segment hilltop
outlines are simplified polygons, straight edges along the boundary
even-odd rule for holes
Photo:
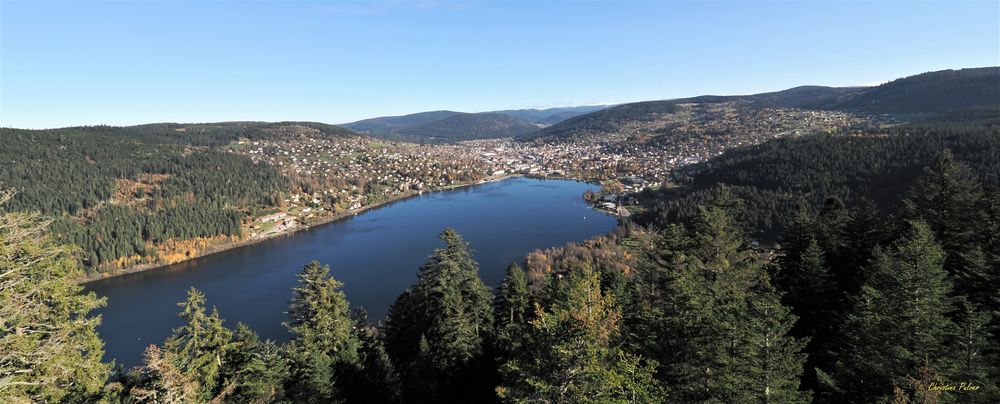
[[[580,106],[542,109],[530,109],[508,110],[474,113],[466,113],[446,110],[423,112],[399,116],[377,117],[340,125],[377,138],[418,143],[439,143],[478,139],[520,136],[535,132],[539,129],[579,115],[603,109],[605,106]]]
[[[826,106],[830,109],[862,111],[868,113],[902,114],[925,113],[936,113],[976,106],[1000,104],[1000,67],[985,67],[954,70],[946,70],[926,73],[898,79],[875,87],[868,88],[842,101]]]

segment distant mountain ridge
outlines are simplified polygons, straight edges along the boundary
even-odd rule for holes
[[[357,131],[366,133],[383,131],[390,132],[403,129],[456,115],[460,112],[442,110],[437,111],[433,111],[417,113],[400,116],[395,116],[377,117],[340,125],[346,128]]]
[[[615,132],[628,123],[655,119],[657,115],[676,112],[679,104],[704,103],[743,102],[754,108],[793,108],[821,110],[848,111],[869,114],[933,114],[962,109],[974,106],[1000,104],[1000,66],[940,71],[920,74],[899,79],[874,87],[843,87],[801,86],[775,92],[750,95],[720,96],[709,95],[677,99],[638,102],[619,105],[571,118],[522,137],[526,139],[543,138],[555,139],[584,133]]]
[[[476,139],[520,136],[535,132],[541,128],[573,117],[606,108],[602,105],[596,106],[562,107],[542,109],[526,109],[471,113],[466,113],[446,110],[423,112],[399,116],[378,117],[339,125],[373,137],[399,141],[440,143]]]
[[[576,116],[600,110],[606,108],[606,105],[594,105],[590,106],[560,107],[541,109],[527,109],[509,110],[493,111],[493,112],[512,116],[534,123],[551,125]]]
[[[421,139],[430,142],[452,142],[466,140],[522,136],[537,131],[539,127],[524,120],[512,116],[499,113],[459,113],[447,117],[398,130],[398,134],[414,139]]]

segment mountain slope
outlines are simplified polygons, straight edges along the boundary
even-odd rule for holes
[[[573,117],[600,110],[607,107],[604,105],[595,105],[591,106],[559,107],[543,109],[526,109],[512,110],[490,111],[493,112],[512,116],[529,122],[550,125],[554,124]]]
[[[828,105],[859,92],[860,88],[842,88],[815,86],[802,86],[786,90],[775,92],[752,95],[734,96],[721,96],[709,95],[669,100],[639,102],[619,105],[569,119],[526,136],[525,138],[556,138],[577,136],[587,134],[617,132],[627,125],[639,122],[651,122],[660,119],[663,115],[677,113],[682,104],[710,104],[738,102],[755,109],[764,108],[812,108]]]
[[[430,142],[449,142],[465,140],[491,138],[521,136],[536,131],[538,127],[521,119],[500,113],[460,113],[445,118],[406,128],[399,131],[400,135],[411,138],[424,140]]]
[[[525,109],[496,111],[477,113],[465,113],[445,110],[424,112],[398,116],[379,117],[343,124],[341,126],[383,139],[413,142],[444,142],[474,139],[518,136],[537,131],[541,127],[547,126],[576,116],[606,108],[602,105],[594,106],[562,107],[543,109]]]
[[[1000,104],[1000,67],[985,67],[931,72],[898,79],[866,90],[843,101],[830,106],[834,109],[847,110],[855,110],[871,113],[937,113],[980,105],[993,105]]]
[[[401,116],[390,116],[372,118],[344,124],[340,126],[365,133],[392,132],[456,115],[460,112],[441,110],[410,114]]]
[[[957,161],[968,166],[985,185],[1000,185],[1000,105],[950,112],[928,120],[876,130],[869,136],[839,136],[817,135],[777,139],[758,145],[730,150],[719,156],[685,169],[680,181],[686,187],[664,188],[639,197],[654,206],[639,220],[662,226],[675,220],[687,220],[696,214],[698,205],[704,203],[716,185],[725,184],[743,200],[742,218],[762,232],[756,236],[771,239],[788,223],[802,201],[808,206],[820,206],[825,198],[836,195],[849,204],[858,204],[864,199],[872,201],[883,212],[889,212],[897,208],[902,198],[927,166],[946,148],[953,152]]]
[[[665,115],[678,113],[678,105],[694,103],[705,104],[737,103],[750,109],[773,108],[794,108],[815,110],[842,111],[864,114],[903,114],[938,113],[980,105],[1000,105],[1000,67],[989,67],[931,72],[903,78],[875,87],[842,87],[802,86],[775,92],[750,95],[724,96],[711,95],[669,100],[639,102],[619,105],[569,119],[523,137],[527,139],[539,138],[555,139],[585,135],[605,135],[617,133],[627,126],[661,120]],[[648,136],[658,132],[656,125],[644,125],[652,128]]]

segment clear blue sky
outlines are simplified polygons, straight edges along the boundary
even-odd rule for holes
[[[338,123],[370,117],[440,109],[471,111],[624,102],[709,94],[739,94],[777,90],[804,84],[847,85],[874,83],[932,70],[1000,65],[1000,1],[958,2],[696,2],[514,2],[394,1],[367,3],[345,2],[15,2],[0,0],[0,126],[42,128],[86,124],[129,124],[155,122],[201,122],[231,120],[304,120]]]

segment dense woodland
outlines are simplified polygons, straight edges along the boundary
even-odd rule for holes
[[[126,127],[82,127],[47,130],[0,129],[0,185],[18,191],[3,209],[14,211],[38,211],[54,220],[51,228],[60,242],[74,244],[82,248],[81,261],[89,273],[104,271],[125,259],[132,263],[156,259],[156,244],[171,238],[185,240],[198,237],[239,236],[241,222],[253,208],[274,207],[292,185],[288,179],[267,164],[256,164],[246,157],[215,150],[240,138],[257,139],[290,137],[304,132],[321,133],[327,136],[352,136],[351,132],[328,124],[290,123],[160,124]]]
[[[1000,108],[994,106],[963,110],[943,115],[928,121],[904,125],[862,135],[851,134],[817,135],[781,139],[746,148],[736,149],[694,167],[677,180],[685,187],[656,190],[639,196],[650,208],[638,221],[659,226],[689,219],[697,213],[697,206],[709,197],[715,184],[726,184],[743,202],[743,208],[736,213],[756,238],[769,241],[776,240],[782,228],[790,222],[794,213],[802,206],[815,213],[827,197],[835,195],[850,206],[873,203],[883,214],[894,209],[930,163],[945,149],[949,149],[956,159],[971,168],[978,181],[987,186],[1000,186]]]
[[[393,117],[379,117],[346,124],[345,127],[361,131],[376,138],[422,144],[447,143],[478,139],[510,137],[518,136],[537,131],[538,127],[526,118],[522,118],[524,109],[515,111],[468,113],[449,111],[433,111]]]
[[[751,247],[738,214],[745,206],[728,186],[715,187],[689,220],[656,229],[627,224],[606,237],[533,254],[508,268],[506,279],[493,291],[482,282],[468,244],[452,229],[442,232],[442,243],[419,269],[415,283],[398,297],[384,323],[373,323],[361,309],[353,309],[330,268],[315,261],[304,267],[290,296],[287,326],[294,336],[287,344],[261,340],[244,325],[228,328],[208,297],[193,289],[178,308],[184,322],[166,342],[148,347],[143,365],[127,371],[100,362],[101,345],[88,312],[103,303],[92,295],[81,295],[71,276],[81,270],[28,213],[7,213],[0,224],[0,290],[5,318],[0,336],[0,396],[6,401],[213,402],[779,402],[994,403],[999,400],[1000,302],[1000,192],[982,187],[978,174],[945,149],[939,152],[889,215],[879,215],[873,203],[850,208],[834,195],[815,207],[801,206],[781,235],[782,249],[774,259]]]

